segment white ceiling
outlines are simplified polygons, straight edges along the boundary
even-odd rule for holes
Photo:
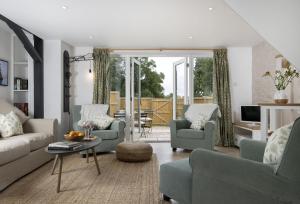
[[[0,0],[1,4],[0,13],[23,27],[45,39],[60,39],[75,46],[90,46],[116,48],[208,48],[228,46],[251,46],[263,40],[243,19],[230,9],[223,0],[21,0]],[[67,11],[61,8],[64,5],[68,7]],[[213,10],[209,11],[210,6]]]

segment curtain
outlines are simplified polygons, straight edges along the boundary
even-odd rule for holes
[[[216,49],[213,53],[213,82],[214,102],[218,104],[222,115],[217,124],[217,133],[218,143],[224,146],[234,146],[233,133],[232,117],[231,104],[230,81],[229,78],[229,69],[227,55],[227,49]]]
[[[96,104],[109,104],[110,90],[110,71],[109,67],[110,59],[110,51],[107,49],[96,49],[96,47],[93,51],[94,65],[93,72],[94,76],[93,99],[93,103]]]

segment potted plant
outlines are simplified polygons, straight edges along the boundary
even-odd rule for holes
[[[287,104],[288,102],[288,97],[286,93],[285,92],[286,87],[292,82],[294,78],[299,78],[300,74],[292,65],[288,64],[286,67],[279,70],[276,70],[273,74],[269,71],[268,71],[262,76],[265,77],[269,77],[272,79],[276,89],[276,91],[274,95],[274,102],[277,104]]]

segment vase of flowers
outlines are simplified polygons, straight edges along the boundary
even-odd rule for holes
[[[283,68],[279,70],[276,70],[273,74],[269,71],[268,71],[262,76],[265,77],[269,77],[272,79],[276,89],[276,91],[274,95],[274,102],[277,104],[287,104],[288,102],[288,97],[285,91],[285,90],[289,84],[293,81],[294,78],[299,78],[300,74],[292,65],[289,65],[285,68]]]

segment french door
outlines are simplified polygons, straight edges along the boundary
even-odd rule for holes
[[[135,136],[135,132],[136,130],[139,134],[141,130],[141,122],[140,118],[141,114],[141,82],[140,78],[141,74],[141,63],[136,59],[132,57],[129,59],[127,59],[126,82],[128,88],[126,88],[126,110],[128,118],[127,119],[127,125],[130,126],[129,135],[130,133],[129,141],[133,141],[138,138],[133,137]]]
[[[188,66],[187,61],[188,63],[188,58],[184,58],[180,60],[173,63],[173,120],[180,119],[182,115],[182,110],[178,110],[179,104],[188,104],[189,102],[189,87],[190,87],[188,82],[190,81],[189,78]]]

